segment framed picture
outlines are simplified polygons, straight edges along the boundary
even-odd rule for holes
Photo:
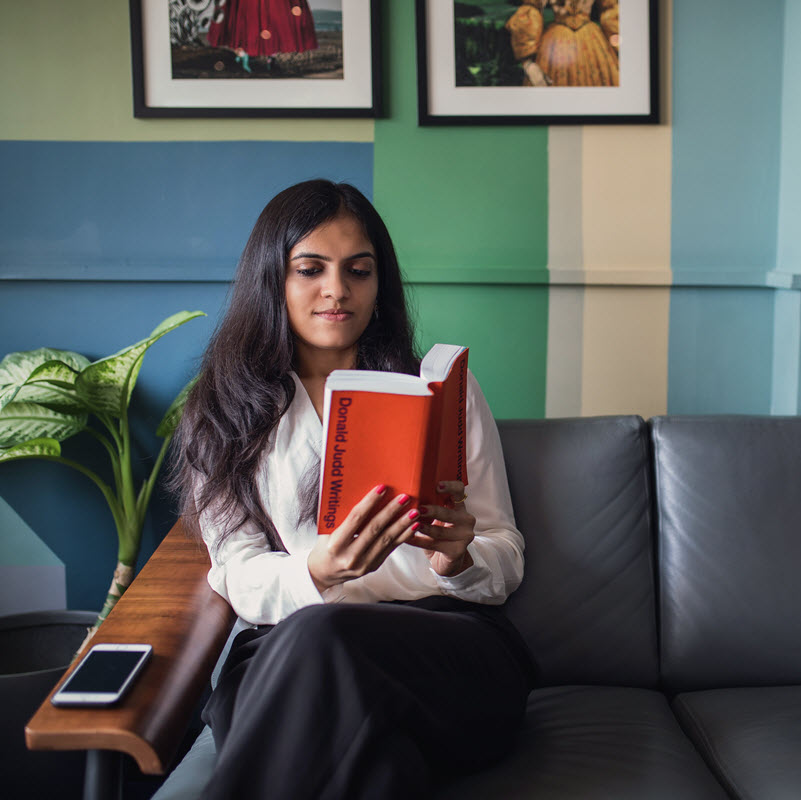
[[[490,124],[607,124],[658,123],[657,0],[509,0],[505,2],[474,0],[416,0],[419,125]]]
[[[374,117],[380,115],[379,0],[130,0],[134,110],[134,117]]]

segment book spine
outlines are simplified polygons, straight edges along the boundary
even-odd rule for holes
[[[326,440],[326,451],[323,455],[323,467],[326,471],[323,476],[318,520],[321,533],[331,533],[346,515],[349,509],[342,509],[346,465],[349,434],[349,414],[353,399],[335,391],[332,398],[330,417]]]
[[[456,479],[467,485],[468,481],[467,476],[466,437],[466,404],[467,382],[467,359],[466,355],[460,358],[458,369],[458,382],[457,425],[457,440],[456,444],[457,456],[457,468]]]

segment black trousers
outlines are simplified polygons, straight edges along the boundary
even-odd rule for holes
[[[214,800],[223,798],[297,800],[425,798],[445,776],[476,770],[500,758],[511,746],[535,677],[535,667],[524,643],[500,609],[442,597],[432,597],[410,602],[318,605],[304,608],[277,625],[242,632],[235,641],[218,684],[202,715],[211,726],[218,754],[217,766],[203,797]]]

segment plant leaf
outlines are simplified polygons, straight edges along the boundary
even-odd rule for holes
[[[76,368],[62,360],[55,359],[46,361],[39,366],[35,368],[28,378],[26,383],[37,383],[45,381],[66,388],[73,388],[77,378],[81,371],[90,363],[88,359],[84,359],[85,363],[78,368]]]
[[[7,448],[0,448],[0,462],[8,461],[26,458],[35,458],[45,456],[59,456],[61,453],[60,443],[56,440],[51,438],[38,438]]]
[[[196,375],[184,386],[175,398],[165,413],[156,431],[157,435],[162,438],[167,438],[172,435],[180,420],[185,406],[188,395],[197,382],[199,376]]]
[[[74,386],[78,373],[90,364],[89,360],[77,353],[49,348],[40,348],[32,351],[22,351],[8,354],[0,363],[0,409],[15,399],[19,401],[25,400],[51,406],[59,410],[76,412],[84,408],[74,391]]]
[[[16,397],[21,387],[14,384],[10,384],[0,388],[0,410],[1,410]]]
[[[86,413],[87,409],[85,402],[79,397],[75,389],[75,383],[80,372],[64,362],[55,360],[45,362],[33,371],[15,398],[17,402],[25,401],[38,403],[54,410],[66,413]]]
[[[76,388],[79,395],[87,404],[91,410],[97,413],[106,413],[119,418],[123,415],[127,407],[146,352],[155,342],[167,333],[196,317],[205,316],[204,312],[198,311],[190,312],[182,311],[167,318],[155,328],[149,337],[108,357],[95,361],[83,370],[76,381]]]
[[[84,429],[87,423],[87,415],[63,413],[35,403],[14,401],[8,404],[0,412],[0,447],[5,448],[13,447],[30,441],[44,437],[62,441]]]

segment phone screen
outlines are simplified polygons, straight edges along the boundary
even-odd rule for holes
[[[78,693],[115,693],[120,690],[133,669],[142,658],[142,651],[95,651],[91,652],[79,668],[62,688],[62,691]]]

